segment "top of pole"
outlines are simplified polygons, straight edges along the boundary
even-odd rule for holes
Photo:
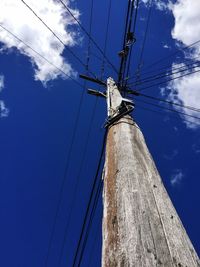
[[[107,80],[107,100],[108,116],[111,117],[114,115],[121,104],[123,99],[115,82],[113,79],[114,78],[109,77]]]

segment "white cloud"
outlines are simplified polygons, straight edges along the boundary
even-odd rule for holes
[[[3,90],[4,86],[4,76],[2,75],[0,75],[0,92]]]
[[[200,39],[200,1],[192,1],[192,5],[190,0],[180,0],[173,3],[169,3],[168,7],[171,11],[174,17],[175,21],[174,27],[172,31],[172,37],[177,43],[180,47],[184,46],[188,46],[193,43]],[[167,91],[170,90],[170,93],[168,97],[171,101],[179,102],[187,106],[192,106],[196,108],[200,108],[200,77],[199,72],[192,74],[170,82],[168,88],[167,86]],[[200,43],[197,43],[190,49],[185,50],[185,57],[192,59],[197,58],[200,54]],[[192,121],[190,122],[185,122],[188,128],[197,129],[200,125],[200,121],[197,119],[187,117],[183,115],[183,118]],[[187,112],[188,114],[193,116],[200,117],[197,112],[184,109],[177,108],[175,108],[183,112]],[[197,70],[200,68],[196,68],[191,71]],[[188,70],[187,72],[192,72]],[[163,88],[162,91],[163,94]]]
[[[7,117],[8,117],[9,114],[9,110],[6,106],[3,100],[0,100],[0,118]]]
[[[64,47],[53,35],[34,15],[20,0],[1,0],[0,5],[1,12],[0,13],[0,24],[1,24],[16,35],[26,43],[41,54],[59,68],[60,68],[70,75],[76,75],[71,66],[63,56]],[[76,33],[68,26],[76,24],[74,21],[69,15],[62,5],[58,2],[54,0],[42,0],[38,1],[30,0],[26,0],[27,3],[46,23],[59,37],[66,45],[73,46],[78,42]],[[59,70],[45,61],[23,44],[17,41],[4,30],[0,27],[0,41],[5,45],[3,50],[15,48],[21,53],[29,57],[34,68],[35,74],[35,79],[43,82],[44,84],[50,80],[55,79],[59,76],[66,78]],[[78,19],[79,15],[78,10],[72,10],[72,11]],[[69,0],[65,0],[66,5],[69,7]]]
[[[153,2],[153,4],[156,8],[157,9],[161,11],[168,11],[170,9],[171,3],[170,1],[166,0],[162,1],[164,0],[152,0]],[[150,2],[150,0],[142,0],[142,2],[146,5],[148,5]]]
[[[180,184],[182,180],[184,177],[184,176],[183,172],[179,169],[177,169],[177,171],[176,169],[170,179],[171,185],[174,186]]]

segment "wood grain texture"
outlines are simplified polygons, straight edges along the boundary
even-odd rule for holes
[[[165,189],[156,167],[147,147],[142,133],[136,123],[134,123],[131,117],[127,116],[118,121],[109,129],[108,133],[106,151],[106,158],[104,170],[104,197],[103,238],[102,267],[152,267],[156,266],[175,267],[195,267],[200,266],[200,262],[196,253]]]

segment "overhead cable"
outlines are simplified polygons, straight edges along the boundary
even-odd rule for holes
[[[146,41],[149,28],[150,21],[152,10],[152,4],[153,0],[151,0],[149,1],[148,12],[146,25],[145,32],[142,44],[141,52],[139,57],[138,70],[140,72],[142,65],[142,63],[144,52]],[[128,75],[127,76],[128,78]]]
[[[109,30],[110,20],[111,14],[112,0],[109,0],[108,14],[107,19],[106,33],[105,35],[104,50],[103,49],[104,55],[101,57],[103,57],[102,60],[101,73],[101,77],[100,77],[102,81],[103,75],[104,77],[105,65],[105,57],[107,49],[107,45],[108,37]]]
[[[93,43],[100,52],[100,53],[105,56],[105,59],[106,59],[108,63],[112,68],[115,72],[115,73],[119,73],[118,72],[116,68],[111,62],[106,55],[104,55],[104,52],[103,51],[94,39],[87,31],[85,28],[80,22],[74,15],[72,12],[62,0],[58,0],[64,7],[68,12],[70,15],[77,23],[82,30],[88,37],[89,38],[90,38]]]
[[[79,253],[83,240],[85,230],[87,226],[87,222],[90,212],[90,211],[92,207],[92,202],[94,198],[95,200],[95,190],[100,172],[102,161],[104,153],[106,141],[107,135],[107,129],[104,134],[103,142],[97,168],[93,183],[89,199],[85,214],[84,218],[80,235],[78,242],[76,251],[75,253],[73,262],[72,267],[76,267],[76,264]],[[97,194],[97,191],[96,192]]]
[[[190,106],[179,103],[178,103],[171,101],[165,99],[152,96],[141,93],[137,91],[129,90],[128,89],[128,93],[131,94],[135,95],[136,96],[140,96],[154,100],[168,104],[168,105],[177,106],[181,108],[190,110],[196,112],[200,112],[200,109],[195,107]]]
[[[148,69],[154,66],[159,64],[159,63],[164,61],[172,57],[180,52],[190,48],[194,46],[199,43],[200,43],[200,39],[194,42],[189,45],[187,45],[181,48],[179,48],[174,52],[165,57],[162,58],[143,68],[143,70]]]
[[[150,105],[161,108],[161,109],[165,109],[165,110],[176,113],[180,115],[182,115],[193,118],[197,120],[200,120],[200,117],[195,116],[190,114],[188,114],[184,112],[168,108],[164,106],[159,105],[152,103],[136,98],[135,100],[139,102],[140,102]]]
[[[143,77],[147,75],[147,74],[154,73],[155,73],[154,75],[160,71],[164,70],[166,72],[177,69],[183,67],[183,65],[188,66],[188,65],[192,65],[198,63],[200,63],[200,60],[196,60],[196,59],[200,59],[200,56],[196,57],[191,60],[192,59],[184,59],[184,61],[180,62],[173,63],[173,66],[172,64],[163,66],[163,67],[151,70],[144,72],[142,72],[142,75]],[[137,74],[136,74],[126,79],[129,81],[135,78],[136,81],[137,79]],[[182,65],[181,67],[179,66]],[[175,67],[178,66],[180,67]],[[188,62],[190,63],[187,63]]]
[[[180,73],[189,71],[194,69],[198,69],[196,68],[200,67],[200,62],[198,65],[196,64],[188,68],[188,67],[183,66],[179,68],[173,70],[178,70],[174,72],[172,71],[168,73],[164,72],[158,74],[153,76],[147,77],[146,78],[141,80],[137,82],[138,81],[129,84],[129,85],[134,86],[143,85],[144,83],[148,83],[158,80],[163,79],[167,77],[172,76],[172,77],[176,74],[180,74]]]
[[[58,266],[60,267],[62,262],[62,259],[64,254],[64,250],[68,235],[69,231],[69,226],[71,221],[73,210],[73,204],[74,204],[77,197],[78,189],[82,172],[82,171],[86,157],[86,154],[87,152],[90,139],[90,135],[93,127],[94,119],[96,112],[97,102],[97,98],[96,98],[94,106],[91,113],[92,114],[89,125],[89,128],[87,132],[86,140],[84,146],[82,155],[79,168],[78,169],[78,173],[75,179],[75,183],[73,191],[72,198],[70,206],[70,209],[67,215],[67,220],[65,224],[64,236],[61,248],[61,252],[59,258],[59,262]]]
[[[138,89],[139,92],[153,87],[162,85],[174,80],[176,80],[186,76],[192,75],[192,74],[200,72],[200,70],[195,70],[197,71],[190,72],[177,77],[172,78],[159,83],[154,84]]]
[[[21,0],[22,3],[37,17],[41,22],[54,36],[67,50],[74,58],[76,58],[77,61],[85,68],[87,68],[87,65],[85,64],[84,63],[69,47],[64,43],[66,42],[63,42],[59,36],[46,24],[42,18],[38,15],[37,14],[24,0]],[[92,71],[88,70],[88,71],[92,76],[96,77],[94,73]]]
[[[155,110],[141,106],[137,104],[137,108],[147,111],[150,111],[154,113],[163,117],[163,115],[167,115],[166,114],[166,113],[161,111]],[[188,120],[184,118],[184,119],[179,117],[168,114],[167,114],[169,117],[170,118],[174,119],[188,123],[195,125],[200,126],[200,124],[190,120]]]
[[[54,67],[61,73],[65,76],[72,80],[75,83],[80,87],[83,88],[82,84],[77,81],[63,70],[63,69],[60,68],[50,61],[45,57],[26,43],[16,35],[9,30],[4,26],[1,24],[0,23],[0,27],[3,29],[18,41],[21,43],[22,43],[28,48],[49,64]]]

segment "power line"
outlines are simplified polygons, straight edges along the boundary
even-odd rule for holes
[[[46,24],[42,18],[38,16],[36,12],[23,0],[20,1],[37,17],[42,23],[54,36],[71,54],[84,68],[87,68],[87,64],[86,66],[83,61],[66,45],[50,27]],[[89,70],[88,71],[92,76],[96,77],[94,73]]]
[[[142,73],[142,75],[145,75],[151,73],[156,73],[154,72],[165,70],[165,72],[177,69],[175,66],[179,65],[177,66],[179,66],[178,68],[180,68],[181,63],[182,64],[184,64],[186,66],[191,65],[196,63],[200,63],[200,61],[195,59],[198,59],[199,57],[200,56],[193,58],[192,60],[190,59],[185,59],[184,61],[177,63],[173,63],[173,67],[172,68],[172,64],[165,66],[164,66],[160,68],[145,72]],[[137,80],[137,75],[138,74],[136,74],[132,76],[127,79],[128,80],[132,80],[130,79],[136,78],[135,80]],[[188,62],[188,61],[191,63],[186,64],[185,61]],[[197,61],[192,61],[195,60],[196,60]]]
[[[147,37],[147,33],[148,33],[150,21],[152,10],[152,6],[153,0],[150,0],[148,8],[148,13],[146,27],[144,36],[142,46],[141,52],[139,58],[138,69],[139,73],[142,65],[142,61],[145,47]]]
[[[147,98],[161,102],[174,106],[177,106],[182,108],[192,110],[190,111],[200,112],[200,109],[190,106],[184,105],[185,104],[176,103],[172,101],[164,100],[166,99],[159,98],[152,96],[140,93],[137,91],[128,90],[128,93],[138,96],[142,96],[146,98]]]
[[[68,233],[69,224],[71,220],[72,215],[73,207],[72,205],[75,200],[77,193],[78,185],[80,180],[81,172],[85,158],[86,153],[87,151],[90,135],[95,114],[97,105],[97,97],[92,112],[92,116],[89,124],[89,128],[86,139],[84,147],[81,161],[77,177],[76,176],[76,181],[73,194],[73,198],[71,202],[71,205],[67,221],[65,225],[64,237],[61,248],[61,252],[59,258],[58,266],[62,265],[61,264],[62,259],[64,251],[64,249]],[[89,24],[89,34],[91,35],[92,30],[93,10],[94,4],[94,0],[92,0],[91,3],[90,19]],[[86,63],[87,67],[86,69],[88,70],[90,58],[91,45],[91,41],[89,37],[88,39],[88,45]],[[86,87],[86,83],[85,81],[85,85]]]
[[[77,112],[74,126],[71,140],[70,145],[66,159],[64,173],[59,193],[59,199],[57,204],[56,211],[53,222],[53,226],[51,232],[49,241],[48,245],[47,254],[45,261],[45,267],[49,266],[48,265],[49,258],[50,254],[50,251],[52,244],[55,231],[56,225],[57,220],[61,203],[63,195],[64,190],[64,186],[66,182],[67,174],[69,169],[69,165],[71,156],[76,134],[77,133],[78,123],[80,116],[81,110],[84,94],[85,91],[83,90],[81,94],[81,96],[78,107],[78,112]]]
[[[99,238],[100,234],[99,236],[98,230],[97,232],[96,230],[95,236],[93,240],[93,243],[91,247],[90,255],[88,265],[88,267],[91,267],[92,261],[92,256],[94,255],[93,252],[96,246],[97,242],[98,239],[96,238]],[[97,230],[99,229],[102,223],[101,219],[99,220],[97,228]],[[102,215],[99,216],[101,217],[99,218],[103,218],[102,217]]]
[[[40,57],[44,60],[49,64],[54,67],[65,76],[72,80],[75,83],[80,87],[82,88],[83,86],[72,77],[69,75],[63,70],[54,64],[41,54],[26,43],[16,35],[9,30],[4,26],[1,24],[0,23],[0,27],[10,34],[13,37],[18,41],[21,43],[23,43],[25,46],[31,50]]]
[[[103,51],[97,43],[93,38],[87,31],[85,28],[73,14],[69,8],[67,6],[62,0],[57,0],[61,3],[71,16],[77,23],[82,30],[90,39],[93,43],[103,56],[105,56],[105,59],[106,59],[108,63],[117,74],[118,72],[116,68],[110,61],[106,55],[104,55],[104,52]]]
[[[182,47],[184,48],[179,48],[174,52],[165,57],[164,57],[160,59],[145,67],[143,70],[148,69],[155,65],[159,64],[161,62],[166,61],[164,60],[168,59],[177,54],[181,51],[188,49],[197,44],[200,43],[200,39],[194,42],[189,45]]]
[[[92,0],[91,4],[90,15],[89,29],[89,33],[91,36],[92,26],[93,14],[94,0]],[[88,71],[90,57],[91,49],[91,40],[92,39],[88,38],[88,43],[87,58],[87,64],[86,62],[87,69]]]
[[[104,134],[103,143],[101,150],[100,156],[97,168],[96,173],[92,187],[92,188],[89,199],[85,214],[84,219],[82,226],[82,227],[79,240],[78,241],[77,247],[74,258],[72,266],[75,267],[75,265],[77,261],[77,259],[81,245],[83,237],[87,222],[87,218],[88,218],[92,203],[92,201],[94,197],[94,193],[96,186],[97,180],[99,176],[101,166],[104,153],[106,141],[107,135],[107,129]]]
[[[103,53],[104,51],[104,55],[102,60],[101,75],[101,79],[103,78],[105,69],[105,58],[107,47],[108,36],[109,30],[110,19],[111,11],[112,4],[112,0],[109,0],[108,15],[107,20],[106,33],[105,38],[104,49]]]
[[[118,77],[118,83],[120,83],[122,79],[124,70],[124,66],[125,62],[127,59],[127,55],[124,54],[127,53],[126,49],[127,35],[130,17],[131,14],[134,7],[134,0],[129,0],[127,9],[126,20],[124,33],[124,37],[122,50],[123,56],[122,54],[120,65]]]
[[[136,4],[135,13],[134,19],[133,30],[133,35],[135,36],[136,27],[136,23],[138,14],[139,0],[137,0]],[[126,77],[130,76],[129,75],[130,65],[131,61],[132,53],[133,46],[132,45],[130,49],[130,53],[129,57],[127,70]],[[129,32],[130,32],[131,27],[131,23],[130,25]],[[127,82],[126,80],[125,86],[126,88]],[[126,73],[124,73],[123,78],[125,74]],[[132,22],[133,21],[129,22],[132,23]],[[133,3],[134,5],[134,0]]]
[[[87,134],[85,144],[83,150],[81,161],[77,176],[75,180],[76,180],[72,196],[73,195],[70,207],[70,210],[68,214],[68,218],[66,223],[65,225],[64,238],[62,243],[60,256],[59,258],[59,262],[58,266],[61,266],[62,256],[63,258],[64,249],[68,234],[69,226],[72,216],[73,208],[72,204],[74,203],[77,196],[78,185],[79,185],[81,175],[84,161],[85,161],[86,154],[88,147],[89,142],[90,140],[90,136],[93,124],[96,111],[97,103],[97,97],[94,105],[91,115],[92,113],[91,119],[89,124],[89,128]]]
[[[163,115],[165,115],[167,114],[161,111],[155,110],[154,110],[138,105],[137,104],[137,108],[147,111],[150,111],[154,113],[163,117]],[[192,124],[195,125],[199,126],[200,124],[196,123],[192,121],[188,120],[178,117],[171,115],[168,114],[169,117],[173,119],[179,120],[180,122],[180,120],[187,123],[187,122]]]
[[[140,99],[136,99],[136,101],[144,103],[150,105],[161,108],[162,109],[164,109],[171,112],[178,113],[176,114],[187,116],[195,119],[200,120],[200,117],[197,117],[183,112],[172,109],[162,106],[148,102]]]
[[[94,198],[94,202],[92,206],[91,213],[89,219],[89,220],[84,238],[82,248],[81,250],[79,259],[77,267],[80,267],[83,257],[86,246],[88,240],[89,234],[91,230],[92,225],[95,214],[98,204],[103,187],[103,181],[100,176],[99,181],[99,182],[96,193]]]
[[[200,72],[200,70],[196,70],[198,71],[195,71],[188,73],[185,74],[177,77],[175,77],[171,79],[169,79],[165,81],[155,84],[147,86],[148,87],[141,88],[138,90],[139,92],[153,87],[168,83],[169,82],[174,80],[179,79],[186,76],[191,75],[195,73]]]
[[[176,69],[179,71],[173,72],[172,71],[168,73],[164,72],[158,74],[153,76],[148,77],[142,80],[139,81],[141,82],[135,82],[128,84],[133,86],[143,85],[144,83],[148,83],[154,81],[164,78],[171,76],[173,77],[173,75],[183,73],[181,72],[185,72],[200,67],[200,62],[199,65],[195,65],[188,68],[182,67]],[[160,75],[162,76],[159,76]]]

